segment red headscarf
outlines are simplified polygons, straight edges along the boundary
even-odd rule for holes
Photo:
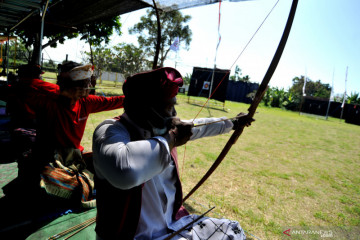
[[[123,92],[125,96],[128,100],[131,99],[139,101],[151,101],[152,99],[161,100],[165,100],[170,99],[176,96],[178,92],[179,87],[183,86],[183,80],[181,75],[175,68],[165,67],[154,70],[146,72],[136,74],[127,78],[123,85]]]

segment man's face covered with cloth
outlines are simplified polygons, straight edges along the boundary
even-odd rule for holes
[[[179,122],[179,118],[174,118],[177,114],[175,108],[177,91],[183,84],[183,80],[181,74],[175,69],[168,67],[164,67],[151,71],[137,74],[127,78],[123,86],[123,92],[125,96],[124,108],[129,117],[140,126],[151,131],[154,136],[165,134]],[[191,130],[190,126],[187,130]]]

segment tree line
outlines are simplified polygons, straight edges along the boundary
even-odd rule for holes
[[[283,88],[273,87],[269,87],[263,99],[264,106],[283,108],[284,109],[296,111],[300,110],[301,103],[303,99],[305,92],[305,96],[312,97],[320,99],[329,100],[331,97],[331,101],[338,102],[343,102],[344,95],[331,95],[331,85],[322,83],[321,80],[314,81],[308,78],[306,80],[305,89],[303,89],[304,85],[305,77],[301,76],[302,77],[294,77],[292,80],[292,85],[287,91]],[[360,98],[359,93],[351,92],[351,94],[346,96],[346,100],[345,103],[350,104],[360,104]]]

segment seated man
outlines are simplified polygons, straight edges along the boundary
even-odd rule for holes
[[[47,192],[61,197],[70,198],[74,189],[65,187],[72,184],[74,188],[85,190],[87,195],[91,200],[92,186],[91,174],[85,174],[81,180],[79,174],[81,175],[85,169],[92,171],[92,161],[86,162],[82,155],[84,148],[80,145],[85,129],[86,123],[90,114],[98,112],[122,108],[124,96],[108,97],[89,95],[91,85],[90,83],[93,72],[93,65],[83,65],[73,62],[68,62],[59,66],[59,71],[57,84],[59,87],[59,93],[55,95],[39,96],[37,95],[29,96],[29,105],[35,110],[37,123],[36,132],[36,140],[34,148],[34,159],[27,165],[25,179],[35,187],[38,187],[41,179],[41,185]],[[64,176],[69,172],[71,172],[71,176]],[[68,182],[63,182],[64,179],[68,179]],[[59,173],[59,169],[61,169],[62,174]],[[59,179],[55,178],[59,175]]]
[[[18,72],[18,81],[13,84],[12,83],[10,97],[7,107],[7,110],[11,116],[13,128],[26,128],[35,129],[35,112],[28,103],[28,97],[34,95],[50,95],[59,94],[59,86],[55,84],[43,81],[41,75],[44,73],[39,65],[27,64],[19,67]]]
[[[36,129],[36,116],[33,108],[29,104],[29,97],[44,95],[54,95],[59,94],[59,86],[42,80],[40,76],[44,73],[39,65],[27,64],[19,67],[18,72],[18,80],[13,82],[9,90],[9,96],[7,104],[7,112],[11,117],[11,127],[12,141],[15,146],[11,150],[14,154],[15,159],[22,164],[21,161],[26,161],[26,159],[31,153],[36,134],[35,127]]]
[[[177,168],[177,156],[176,147],[185,144],[189,139],[193,140],[201,137],[212,136],[229,132],[235,125],[229,120],[194,128],[192,122],[183,122],[176,118],[175,106],[178,89],[183,83],[183,79],[177,70],[170,68],[161,68],[153,71],[137,74],[128,78],[123,85],[123,91],[125,95],[124,105],[125,113],[114,119],[105,120],[96,128],[93,138],[93,147],[95,175],[95,184],[97,191],[97,223],[96,227],[97,239],[163,239],[192,221],[195,216],[189,215],[182,205],[182,191]],[[246,239],[239,223],[224,219],[202,218],[203,226],[193,227],[191,231],[184,231],[173,239],[179,239],[182,235],[186,239],[192,239],[195,235],[204,240],[213,235],[213,239]],[[246,116],[236,119],[236,124],[248,125],[253,121]],[[216,222],[224,232],[214,232],[214,226],[209,224],[204,228],[206,222]],[[219,120],[219,119],[196,119],[194,124]]]
[[[90,81],[93,73],[93,69],[92,65],[83,65],[73,62],[68,62],[59,66],[59,74],[57,78],[57,84],[60,88],[58,96],[49,97],[45,99],[34,96],[31,101],[35,108],[38,123],[37,130],[40,134],[37,139],[38,147],[41,147],[41,159],[51,157],[55,150],[68,149],[78,149],[81,153],[85,149],[80,145],[89,115],[92,113],[117,109],[123,107],[123,102],[124,96],[108,97],[89,95],[91,87]],[[45,145],[49,149],[44,149]]]

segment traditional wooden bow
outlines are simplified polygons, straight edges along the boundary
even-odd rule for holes
[[[265,94],[272,76],[275,71],[277,66],[279,62],[287,41],[295,15],[298,2],[298,0],[293,0],[292,4],[286,25],[282,36],[276,51],[269,67],[257,91],[254,99],[248,110],[248,115],[251,119],[254,115],[256,110],[264,95]],[[183,202],[184,202],[205,182],[220,164],[227,154],[231,148],[233,144],[235,144],[237,140],[242,133],[245,126],[239,126],[233,133],[218,157],[210,168],[207,172],[191,191],[184,197]]]

